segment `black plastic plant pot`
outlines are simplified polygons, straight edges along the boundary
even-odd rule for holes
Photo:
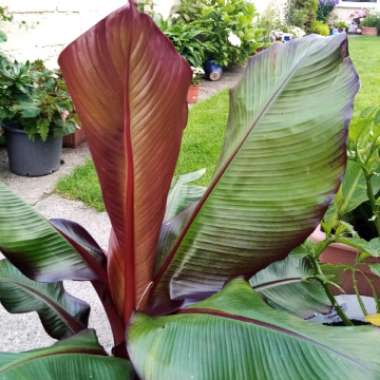
[[[11,172],[21,176],[42,176],[50,174],[58,170],[60,166],[60,159],[62,151],[62,137],[57,137],[49,136],[45,142],[37,138],[33,141],[29,139],[25,131],[14,127],[5,127],[9,165]]]

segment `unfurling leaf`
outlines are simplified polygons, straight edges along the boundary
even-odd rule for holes
[[[112,13],[67,47],[60,56],[59,62],[85,132],[99,177],[104,200],[113,227],[108,255],[108,270],[113,298],[121,315],[128,321],[131,312],[139,305],[144,307],[144,296],[152,281],[156,251],[161,226],[165,213],[166,202],[179,151],[183,131],[187,121],[187,108],[186,97],[192,74],[189,66],[147,15],[139,13],[132,2]]]

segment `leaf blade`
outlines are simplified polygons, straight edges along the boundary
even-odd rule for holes
[[[310,36],[283,46],[277,45],[253,58],[247,68],[242,82],[232,93],[230,118],[223,152],[218,169],[211,184],[156,278],[153,299],[156,304],[167,303],[168,299],[181,300],[195,296],[200,298],[221,288],[227,279],[240,275],[250,276],[270,263],[285,257],[293,248],[302,243],[318,224],[339,185],[345,162],[345,131],[352,115],[353,98],[358,89],[358,77],[347,55],[346,36],[326,39]],[[307,112],[299,112],[299,106],[305,107]],[[340,99],[331,104],[331,99],[336,96]]]
[[[125,360],[107,357],[104,351],[98,344],[95,334],[89,330],[71,338],[60,342],[50,347],[18,354],[8,353],[0,353],[0,377],[5,380],[18,380],[22,378],[32,378],[48,380],[63,379],[71,379],[90,378],[96,380],[116,380],[133,379],[133,372],[129,362]]]
[[[90,309],[89,305],[65,292],[62,283],[50,284],[46,284],[40,283],[30,280],[21,274],[18,270],[5,260],[0,260],[0,301],[7,311],[11,313],[25,313],[33,311],[37,312],[46,332],[55,339],[61,339],[76,334],[87,327]]]
[[[90,269],[82,258],[75,250],[47,220],[41,216],[29,205],[24,202],[14,194],[4,185],[0,182],[0,250],[8,260],[26,276],[40,282],[55,282],[65,280],[73,280],[84,281],[93,280],[97,278],[96,274]]]
[[[100,181],[106,208],[109,214],[113,228],[108,255],[112,294],[119,311],[128,321],[131,311],[142,302],[142,298],[152,279],[155,250],[164,213],[166,200],[179,151],[180,143],[187,118],[186,93],[191,81],[191,71],[184,59],[177,54],[173,46],[146,15],[137,12],[132,0],[127,5],[114,12],[66,48],[58,59],[87,137]]]
[[[336,328],[315,325],[281,311],[272,309],[243,281],[239,279],[230,283],[221,292],[206,300],[183,310],[178,314],[167,317],[149,317],[138,313],[128,331],[128,352],[139,375],[143,378],[151,380],[172,380],[187,376],[207,380],[227,380],[232,378],[256,380],[277,379],[280,373],[283,380],[299,380],[307,378],[319,380],[326,379],[354,379],[361,376],[373,379],[379,377],[380,363],[378,356],[378,331],[372,327]],[[365,340],[366,346],[359,343]]]

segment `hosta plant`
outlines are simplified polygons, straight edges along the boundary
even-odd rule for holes
[[[108,249],[105,253],[84,228],[71,221],[56,219],[48,222],[4,187],[0,187],[0,248],[6,258],[0,269],[0,300],[10,312],[37,311],[47,332],[60,341],[51,347],[20,354],[0,354],[1,379],[39,378],[48,379],[147,379],[158,380],[199,379],[212,380],[247,379],[374,379],[380,377],[379,332],[371,326],[331,328],[305,321],[300,309],[330,309],[333,303],[327,282],[302,260],[302,246],[284,262],[275,264],[306,239],[318,224],[335,194],[345,167],[347,128],[351,118],[353,99],[358,89],[358,78],[348,55],[346,35],[327,38],[312,36],[283,45],[276,45],[251,59],[238,86],[231,92],[230,113],[223,150],[213,179],[207,188],[192,185],[202,171],[172,180],[187,118],[186,94],[191,81],[191,69],[147,15],[139,13],[132,3],[114,12],[66,48],[58,60],[85,131],[101,184],[105,203],[112,225]],[[113,330],[114,346],[112,353],[105,353],[87,324],[88,305],[66,293],[61,284],[62,280],[91,281],[102,301]],[[283,281],[284,286],[295,285],[305,294],[315,295],[315,304],[309,299],[290,296],[287,310],[276,302],[269,302],[269,295],[286,288],[269,289],[285,272],[294,276]],[[309,279],[312,283],[295,283],[300,277]]]

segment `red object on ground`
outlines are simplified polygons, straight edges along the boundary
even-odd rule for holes
[[[349,246],[342,244],[332,244],[323,252],[320,259],[322,263],[331,264],[347,264],[351,265],[355,263],[356,258],[358,254],[358,251]],[[361,273],[357,273],[356,277],[360,294],[373,297],[372,291],[365,276],[372,281],[378,293],[380,294],[380,278],[371,272],[367,264],[361,264],[360,269],[365,275],[364,277]],[[342,276],[339,284],[347,294],[354,294],[355,292],[353,288],[352,273],[351,271],[347,271]],[[310,237],[311,240],[317,242],[324,240],[325,234],[320,230],[320,226],[317,228]],[[380,263],[380,259],[374,258],[368,258],[365,263]]]
[[[189,88],[187,96],[187,101],[189,104],[193,104],[197,102],[198,101],[199,91],[199,86],[197,85],[191,85]]]
[[[84,143],[86,139],[84,131],[81,127],[80,129],[77,129],[74,133],[64,136],[63,141],[63,146],[69,148],[75,148]]]

